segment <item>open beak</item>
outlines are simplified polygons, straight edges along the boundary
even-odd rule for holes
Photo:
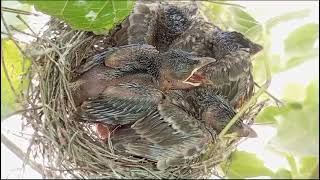
[[[191,73],[183,82],[184,83],[189,84],[195,86],[200,86],[202,84],[213,84],[213,82],[205,77],[205,75],[203,75],[201,71],[198,71],[202,68],[207,65],[212,63],[216,61],[214,58],[206,57],[201,57],[200,59],[199,57],[200,64],[195,68],[194,69]]]

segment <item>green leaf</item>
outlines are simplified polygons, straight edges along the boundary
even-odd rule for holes
[[[265,25],[268,32],[275,26],[281,23],[296,19],[301,18],[307,17],[310,13],[310,9],[305,9],[303,10],[295,11],[282,14],[278,16],[271,18],[270,19],[266,21]]]
[[[271,177],[274,179],[292,179],[292,176],[290,171],[286,169],[282,168],[278,169],[274,175]]]
[[[309,51],[307,51],[303,54],[292,57],[286,60],[285,66],[281,68],[281,71],[283,71],[294,67],[300,64],[309,60],[313,60],[314,58],[319,57],[319,49],[317,48],[313,48]]]
[[[6,69],[8,73],[12,86],[18,94],[22,90],[26,88],[29,82],[30,81],[23,77],[27,70],[30,65],[30,61],[28,60],[25,61],[25,64],[23,64],[23,59],[22,55],[12,40],[2,40],[1,44],[3,53],[2,55],[4,59]],[[17,109],[18,105],[16,102],[16,97],[12,90],[9,82],[6,76],[3,65],[1,65],[1,119],[7,115],[11,113]]]
[[[304,100],[305,104],[309,104],[313,105],[312,104],[320,106],[319,105],[319,79],[318,79],[311,81],[311,82],[307,88],[306,89],[306,96]]]
[[[283,99],[287,101],[294,102],[303,102],[305,93],[305,89],[301,84],[292,82],[293,83],[289,83],[284,87],[283,91],[283,95],[282,99]]]
[[[282,110],[278,107],[274,106],[270,106],[265,108],[264,109],[261,113],[260,112],[256,118],[255,123],[267,123],[276,124],[277,122],[276,117],[274,117],[281,113],[280,110]]]
[[[286,114],[282,114],[282,120],[279,124],[276,136],[272,138],[268,144],[279,151],[286,152],[298,157],[307,156],[318,156],[319,150],[319,113],[318,106],[320,105],[312,104],[314,105],[304,106],[300,109],[292,109]]]
[[[106,32],[110,29],[117,23],[123,20],[131,11],[134,5],[134,1],[128,0],[124,0],[118,1],[114,0],[100,1],[86,1],[82,0],[76,1],[43,1],[33,0],[29,1],[23,0],[22,2],[34,5],[36,10],[40,11],[49,15],[63,20],[70,25],[75,29],[89,31],[93,31],[99,34]]]
[[[297,178],[310,178],[316,169],[318,165],[319,159],[315,157],[305,157],[301,159],[300,162],[299,174]]]
[[[279,117],[287,115],[290,111],[295,110],[300,110],[304,107],[303,106],[301,103],[297,102],[287,102],[285,106],[278,107],[276,106],[271,106],[264,108],[264,110],[258,114],[256,118],[255,123],[264,123],[268,124],[273,125],[277,124],[278,120],[279,122],[281,118],[279,118]]]
[[[230,15],[231,21],[230,19],[231,25],[231,27],[240,32],[245,33],[249,30],[257,25],[259,25],[259,21],[258,23],[251,15],[240,8],[238,7],[229,7]]]
[[[289,57],[300,56],[315,50],[314,46],[315,42],[319,37],[319,24],[313,23],[308,23],[296,29],[288,35],[288,36],[284,41],[285,52]]]
[[[301,93],[293,93],[289,99],[298,100],[294,97],[301,97],[305,98],[299,101],[301,102],[292,102],[281,108],[285,108],[287,110],[277,114],[282,120],[279,122],[276,136],[272,138],[268,144],[278,151],[285,152],[290,154],[296,157],[311,156],[318,156],[319,150],[319,87],[319,83],[318,79],[312,81],[305,90],[300,90],[307,94],[303,97]],[[298,88],[296,87],[291,87],[291,90]]]
[[[228,169],[225,162],[223,165],[222,163],[222,167],[225,173],[226,171],[227,173],[228,178],[244,178],[260,176],[272,176],[273,172],[265,166],[262,160],[258,158],[255,154],[243,151],[237,151],[233,153],[232,152],[231,163]]]

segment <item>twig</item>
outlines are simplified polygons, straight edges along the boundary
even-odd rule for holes
[[[40,16],[40,14],[38,14],[22,10],[18,9],[16,9],[5,7],[1,7],[1,11],[12,13],[20,14],[25,15],[29,15]]]
[[[26,156],[26,152],[25,154],[19,147],[9,140],[6,136],[1,133],[1,143],[2,143],[12,152],[20,159],[21,159],[23,162]],[[33,161],[30,160],[26,162],[30,167],[40,174],[43,174],[43,169],[41,165]]]
[[[36,34],[26,21],[19,15],[16,16],[29,30],[34,34],[32,35],[36,36]]]
[[[23,109],[17,110],[5,116],[3,119],[6,119],[14,115],[19,114],[25,112],[36,110],[40,109],[43,107],[41,106],[38,107],[26,109]]]
[[[9,27],[13,30],[22,34],[30,36],[35,38],[39,38],[37,36],[26,32],[18,29],[15,27],[11,25]]]
[[[282,105],[286,104],[274,96],[266,90],[264,93],[265,93],[273,99],[277,104],[278,106],[278,103]],[[259,88],[261,88],[261,86],[255,82],[254,81],[254,85],[255,85]]]
[[[19,50],[25,58],[26,57],[27,57],[24,52],[20,46],[16,41],[11,32],[9,27],[6,22],[2,13],[1,14],[1,19],[4,26],[7,31],[7,34],[9,37],[14,43]]]

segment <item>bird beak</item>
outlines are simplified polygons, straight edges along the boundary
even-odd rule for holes
[[[251,56],[252,54],[252,56],[256,54],[262,50],[264,48],[260,45],[255,43],[252,43],[252,46],[251,44],[249,50],[250,48],[249,52]]]
[[[183,82],[183,83],[190,84],[194,86],[200,86],[202,84],[213,84],[213,82],[205,77],[199,70],[200,69],[216,61],[214,58],[206,57],[200,57],[202,58],[197,57],[197,58],[200,62],[200,64],[195,68],[194,69],[191,73]]]
[[[257,133],[250,127],[247,125],[243,124],[243,128],[239,129],[237,132],[238,136],[241,137],[255,138],[257,137]]]

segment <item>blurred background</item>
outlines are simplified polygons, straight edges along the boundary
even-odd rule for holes
[[[257,84],[261,85],[267,80],[265,62],[268,66],[271,74],[271,83],[267,90],[269,94],[264,93],[258,101],[269,99],[268,106],[261,111],[257,118],[253,127],[258,134],[258,138],[245,140],[238,146],[238,150],[232,155],[232,160],[228,167],[228,178],[306,178],[319,177],[318,163],[319,159],[319,75],[319,2],[315,1],[224,1],[219,3],[203,2],[203,11],[210,21],[225,29],[241,31],[252,40],[263,45],[265,49],[254,58],[254,77]],[[14,95],[11,91],[2,67],[1,70],[1,178],[39,178],[43,177],[27,164],[23,157],[24,153],[28,153],[31,130],[27,128],[21,133],[21,120],[19,115],[10,115],[19,108],[14,104]],[[1,1],[2,5],[1,36],[2,47],[1,52],[2,59],[4,59],[13,79],[20,83],[20,74],[15,73],[15,69],[23,67],[20,54],[14,43],[8,39],[8,32],[3,23],[4,18],[6,25],[15,27],[18,31],[14,31],[13,37],[23,43],[29,43],[33,38],[20,32],[24,31],[30,33],[19,19],[21,18],[27,22],[35,32],[39,31],[49,19],[49,16],[36,12],[33,6],[15,1]],[[25,15],[21,12],[15,12],[3,11],[3,7],[22,10],[33,13],[41,14],[41,16]],[[3,141],[9,140],[22,150],[12,154],[12,146],[4,145]],[[220,169],[225,172],[226,165],[222,164]]]

